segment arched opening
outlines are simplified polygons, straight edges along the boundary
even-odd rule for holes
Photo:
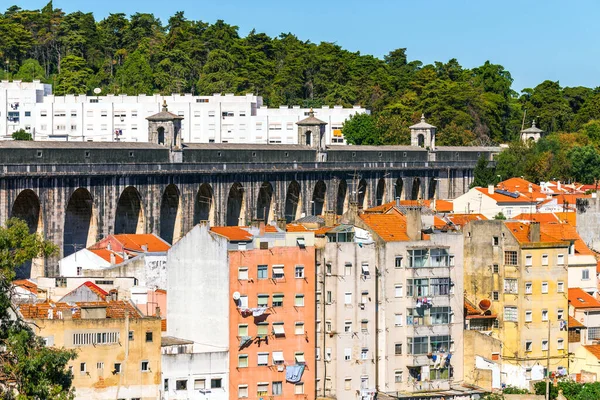
[[[165,131],[164,127],[159,127],[157,131],[158,131],[158,144],[163,145],[165,144]]]
[[[212,227],[214,224],[214,210],[213,205],[214,199],[212,187],[209,184],[205,183],[201,185],[197,194],[194,209],[194,217],[193,221],[194,225],[198,224],[201,221],[209,221],[209,223]]]
[[[257,219],[262,220],[267,223],[273,219],[273,189],[272,185],[268,182],[263,182],[260,188],[258,196],[257,203],[256,215]]]
[[[313,196],[311,204],[311,215],[317,216],[322,215],[325,208],[326,188],[325,183],[320,179],[315,186],[313,193]]]
[[[418,145],[420,147],[424,147],[425,145],[425,138],[423,134],[419,134],[417,137]]]
[[[310,146],[312,145],[312,133],[311,131],[307,131],[306,133],[305,131],[305,145]]]
[[[31,234],[36,233],[43,237],[43,219],[41,213],[41,206],[38,196],[31,189],[26,189],[19,193],[13,204],[11,212],[11,217],[20,219],[26,222]],[[27,262],[18,267],[16,271],[16,279],[36,278],[40,276],[44,276],[44,259],[40,257]]]
[[[345,179],[341,179],[339,183],[338,188],[336,203],[336,215],[343,215],[346,210],[347,210],[348,206],[348,196],[347,183]]]
[[[95,243],[97,239],[97,223],[93,208],[93,200],[89,190],[82,188],[78,188],[71,196],[67,205],[64,223],[63,238],[63,258]]]
[[[300,208],[297,206],[300,202],[300,186],[297,181],[292,181],[289,185],[286,195],[285,206],[285,217],[287,224],[299,218],[299,214]]]
[[[243,219],[245,212],[245,206],[244,189],[240,183],[236,181],[230,189],[228,197],[227,203],[226,226],[239,226],[244,225],[245,221]]]
[[[359,182],[357,190],[356,196],[358,207],[364,209],[368,208],[367,203],[367,183],[365,179],[361,179]]]
[[[376,195],[376,205],[381,205],[384,203],[385,197],[385,180],[382,178],[380,178],[377,184]]]
[[[181,238],[181,219],[180,194],[178,189],[175,185],[170,184],[164,190],[161,202],[160,221],[160,237],[169,243],[173,244]]]
[[[415,177],[413,180],[411,195],[411,200],[419,200],[421,196],[420,195],[420,189],[421,183],[420,178]]]
[[[402,178],[398,178],[396,181],[395,186],[394,198],[396,199],[400,199],[402,198],[403,184],[403,180]]]
[[[140,194],[136,188],[130,186],[124,189],[124,190],[119,198],[115,215],[115,223],[114,234],[125,234],[129,233],[133,234],[138,233],[144,233],[144,212]]]
[[[437,182],[438,182],[437,178],[433,177],[431,179],[430,177],[428,188],[428,199],[434,199],[436,195],[437,187]]]

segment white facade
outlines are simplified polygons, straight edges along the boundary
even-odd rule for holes
[[[489,219],[493,219],[498,213],[502,212],[507,219],[514,217],[520,214],[533,213],[541,212],[537,207],[538,198],[531,200],[527,193],[519,195],[519,198],[511,199],[506,195],[506,202],[500,202],[491,197],[494,193],[494,189],[487,188],[485,191],[478,190],[481,188],[474,187],[464,194],[453,200],[454,213],[461,214],[468,214],[477,213],[482,214]],[[486,194],[491,191],[490,195]]]
[[[82,249],[59,260],[59,274],[63,277],[71,277],[82,276],[83,269],[98,270],[110,267],[111,263],[103,258],[92,252],[87,249]]]
[[[310,110],[299,106],[272,108],[264,107],[262,97],[250,94],[244,96],[226,95],[199,96],[174,94],[169,96],[153,95],[140,95],[136,96],[118,95],[92,96],[80,95],[55,96],[51,94],[51,86],[37,82],[29,83],[1,81],[0,86],[0,139],[10,139],[13,132],[23,128],[37,140],[148,142],[148,123],[146,117],[160,112],[164,100],[168,103],[169,111],[185,118],[182,122],[182,138],[184,143],[226,143],[297,144],[297,122],[307,117]],[[367,113],[366,109],[359,106],[350,108],[324,106],[314,110],[315,117],[327,122],[325,129],[325,144],[346,144],[340,130],[345,120],[357,113]]]

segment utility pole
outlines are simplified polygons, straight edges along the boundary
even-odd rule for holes
[[[551,324],[549,316],[548,318],[548,323],[547,348],[546,377],[546,400],[550,400],[550,344],[551,328]]]

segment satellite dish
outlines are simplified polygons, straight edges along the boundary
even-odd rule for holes
[[[240,298],[240,293],[236,291],[236,292],[233,293],[233,296],[232,296],[235,301],[239,300]]]
[[[96,88],[92,91],[97,95],[101,93],[101,89],[100,88]]]
[[[482,299],[479,303],[479,308],[483,311],[487,311],[491,306],[491,301],[488,299]]]

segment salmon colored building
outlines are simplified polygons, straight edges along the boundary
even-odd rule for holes
[[[278,398],[287,399],[312,399],[315,395],[315,269],[315,248],[308,242],[314,239],[301,237],[303,233],[288,233],[283,244],[261,242],[261,237],[247,237],[255,243],[246,250],[229,250],[230,285],[229,327],[230,347],[230,399],[242,398],[253,400]],[[221,231],[221,235],[229,237],[230,241],[244,239],[235,236],[235,232]]]

